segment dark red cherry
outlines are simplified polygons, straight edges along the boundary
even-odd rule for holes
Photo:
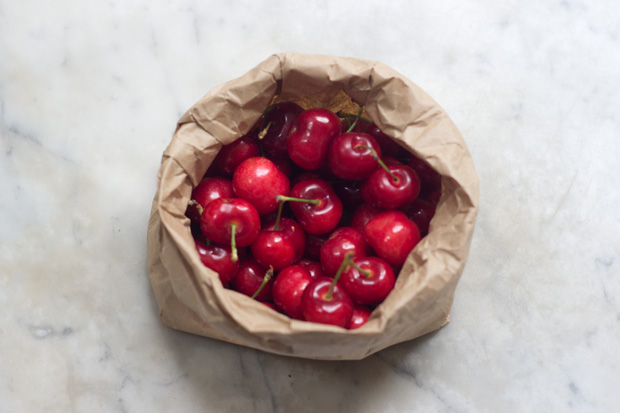
[[[262,267],[253,257],[249,256],[242,259],[237,272],[231,282],[231,288],[234,290],[250,297],[254,296],[257,301],[272,301],[272,291],[274,280],[271,275],[267,276],[267,281],[265,281],[268,270]],[[255,293],[261,288],[259,294]],[[264,283],[263,288],[260,287]]]
[[[340,126],[340,121],[337,116],[327,109],[316,108],[304,111],[298,117],[293,128],[288,136],[287,145],[287,150],[290,157],[293,162],[303,168],[309,170],[317,170],[327,162],[327,154],[331,141],[339,134]]]
[[[248,158],[260,156],[260,150],[256,141],[247,136],[244,136],[227,145],[223,146],[218,153],[212,163],[207,172],[208,175],[219,175],[232,176],[238,165]]]
[[[239,263],[231,261],[231,251],[229,247],[215,244],[207,245],[200,241],[195,239],[195,244],[202,263],[207,267],[218,273],[221,283],[225,286],[232,280],[239,268]]]
[[[303,108],[292,102],[284,102],[275,104],[268,108],[263,118],[261,129],[259,136],[260,144],[265,152],[269,157],[287,155],[287,138],[298,116],[303,112]]]

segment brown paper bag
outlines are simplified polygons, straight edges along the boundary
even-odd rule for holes
[[[439,105],[416,85],[384,64],[350,58],[295,54],[278,54],[270,57],[243,76],[214,88],[182,117],[169,147],[164,152],[148,229],[148,270],[163,324],[175,329],[246,346],[277,354],[316,359],[335,360],[361,359],[389,346],[424,335],[447,324],[457,282],[464,268],[473,232],[478,202],[478,181],[468,149],[457,129]],[[443,192],[428,234],[411,252],[398,277],[395,288],[361,329],[349,331],[338,327],[293,320],[241,294],[223,288],[217,274],[204,266],[196,252],[188,221],[184,214],[192,189],[200,180],[220,148],[245,134],[277,95],[279,101],[327,102],[343,91],[366,109],[366,113],[388,135],[397,140],[413,154],[425,160],[442,175]]]

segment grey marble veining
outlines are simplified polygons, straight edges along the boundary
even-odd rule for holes
[[[80,2],[64,0],[51,3],[0,1],[0,398],[0,412],[168,412],[241,411],[412,412],[610,412],[618,410],[620,374],[620,214],[620,166],[620,7],[615,1],[391,2],[379,5],[367,2],[283,1]],[[450,325],[436,333],[392,347],[359,362],[324,362],[284,358],[166,329],[158,322],[157,309],[146,275],[146,230],[159,162],[180,115],[213,86],[238,76],[273,53],[286,51],[343,55],[384,61],[420,85],[445,108],[465,136],[481,180],[481,207],[468,265],[457,289]]]

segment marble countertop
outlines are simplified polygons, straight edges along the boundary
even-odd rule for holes
[[[296,412],[613,412],[620,406],[620,213],[620,166],[620,5],[614,1],[507,1],[390,2],[379,5],[351,1],[269,2],[232,1],[36,2],[0,2],[0,349],[0,412]],[[350,56],[382,61],[417,83],[443,106],[467,140],[481,180],[480,210],[468,263],[458,286],[449,325],[433,334],[389,348],[358,362],[323,362],[281,357],[168,329],[160,324],[146,269],[146,230],[161,155],[181,114],[212,87],[241,75],[273,53],[290,51]]]

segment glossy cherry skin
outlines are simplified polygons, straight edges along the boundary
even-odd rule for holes
[[[415,223],[419,230],[422,237],[428,234],[430,222],[434,215],[436,207],[435,203],[418,198],[412,203],[408,204],[401,208],[401,209],[409,219]]]
[[[393,289],[395,284],[395,277],[392,269],[386,261],[377,257],[354,257],[353,262],[363,270],[368,272],[370,276],[367,276],[351,265],[348,270],[343,272],[339,280],[340,285],[342,286],[354,303],[364,305],[369,305],[373,306],[381,303]]]
[[[372,205],[364,203],[355,210],[351,219],[350,226],[354,228],[363,233],[365,227],[369,220],[379,213],[383,211],[382,209]]]
[[[260,144],[265,152],[269,156],[279,156],[286,155],[288,158],[287,149],[287,138],[295,122],[300,114],[304,111],[302,107],[292,102],[282,102],[270,107],[264,116],[261,127],[263,130],[267,127],[266,132],[260,140]]]
[[[382,168],[376,169],[362,185],[361,190],[362,197],[365,202],[384,209],[397,209],[415,200],[419,193],[420,189],[420,182],[415,172],[408,166],[402,165],[400,166],[391,166],[387,168],[396,176],[396,181],[392,178],[390,174]]]
[[[273,300],[276,306],[287,314],[291,318],[302,320],[303,314],[301,307],[301,302],[304,290],[313,279],[310,273],[304,267],[297,265],[293,265],[285,268],[278,274],[275,280],[273,288]]]
[[[190,199],[197,202],[203,209],[209,202],[219,198],[233,198],[235,195],[232,187],[232,183],[229,179],[217,177],[208,177],[202,179],[200,183],[193,190]],[[188,205],[186,212],[186,216],[195,222],[199,222],[200,218],[200,214],[197,205]]]
[[[260,220],[259,215],[255,208],[248,202],[239,198],[220,198],[209,203],[204,210],[200,220],[202,232],[207,238],[216,243],[229,245],[231,241],[232,231],[231,225],[236,223],[235,235],[235,239],[237,246],[243,247],[251,245],[257,237],[260,230]]]
[[[223,146],[218,153],[212,163],[207,172],[208,175],[216,175],[221,174],[227,176],[232,176],[237,167],[245,160],[252,157],[260,156],[260,150],[258,145],[254,140],[247,136],[244,136],[227,145]]]
[[[353,303],[344,290],[336,284],[334,287],[331,299],[326,297],[333,279],[327,277],[315,279],[307,285],[303,293],[301,306],[304,320],[312,322],[334,325],[345,328],[348,326],[353,313]]]
[[[441,190],[441,175],[431,168],[427,163],[420,159],[416,157],[412,157],[409,163],[409,165],[417,174],[421,184],[421,188],[420,192],[422,195],[426,195],[438,190]]]
[[[365,306],[359,305],[354,305],[353,315],[352,316],[348,326],[346,327],[351,330],[359,328],[367,322],[370,317],[372,313],[371,309]]]
[[[421,239],[419,231],[416,225],[406,217],[404,213],[400,211],[387,211],[378,214],[369,221],[365,227],[364,234],[368,243],[378,256],[386,261],[391,265],[397,267],[402,266],[411,251]]]
[[[309,272],[312,278],[325,277],[325,274],[319,261],[315,261],[307,258],[303,258],[299,260],[294,264],[305,268]]]
[[[248,256],[243,258],[240,263],[239,268],[237,272],[232,280],[230,285],[232,289],[245,295],[252,297],[259,288],[263,281],[267,270],[263,267],[252,257]],[[271,278],[265,285],[259,294],[254,298],[259,301],[272,301],[272,290],[274,282],[274,278]]]
[[[256,240],[252,243],[251,248],[252,253],[258,262],[265,267],[273,266],[274,270],[278,271],[292,264],[301,258],[305,249],[305,233],[299,224],[293,220],[288,218],[281,218],[279,225],[279,230],[274,230],[275,222],[270,223],[267,227],[261,230]]]
[[[363,234],[357,230],[349,227],[342,227],[333,232],[340,231],[336,235],[329,238],[321,248],[321,263],[326,275],[332,277],[336,274],[344,259],[346,254],[351,253],[353,257],[362,257],[368,255],[369,249],[368,245],[364,238]]]
[[[327,154],[331,141],[339,134],[340,128],[340,120],[335,114],[328,110],[319,108],[313,108],[305,111],[299,115],[288,137],[287,144],[287,150],[290,157],[293,162],[303,168],[309,170],[316,170],[322,167],[327,161]]]
[[[341,179],[352,180],[359,180],[367,178],[379,165],[375,158],[372,150],[367,148],[372,148],[380,159],[381,157],[381,150],[378,144],[370,135],[362,133],[348,132],[337,136],[330,144],[328,155],[328,160],[329,166],[334,174]]]
[[[298,222],[291,218],[282,216],[280,220],[278,231],[282,232],[287,237],[290,239],[295,249],[295,261],[299,260],[302,257],[306,247],[306,233]],[[275,230],[275,219],[266,223],[263,228],[266,230]]]
[[[251,203],[261,215],[270,213],[276,211],[279,205],[275,197],[279,195],[287,196],[290,189],[289,178],[270,160],[263,157],[252,157],[242,162],[237,168],[234,173],[232,181],[233,188],[237,197],[244,199]]]
[[[304,202],[290,202],[290,206],[297,220],[308,234],[315,235],[325,234],[333,230],[338,224],[342,215],[343,208],[342,203],[335,193],[333,189],[327,182],[317,179],[309,179],[298,183],[290,190],[290,197],[313,200],[315,199],[320,202],[316,205]]]
[[[231,257],[231,251],[229,247],[221,245],[212,244],[208,246],[201,241],[195,239],[195,245],[202,263],[207,267],[218,273],[222,285],[226,286],[232,279],[238,270],[239,266],[239,262],[232,262]]]

